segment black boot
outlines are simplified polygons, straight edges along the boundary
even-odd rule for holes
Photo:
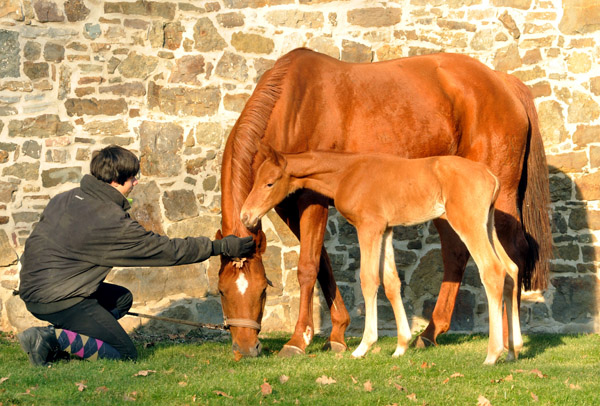
[[[50,361],[54,360],[59,350],[59,344],[55,334],[54,326],[49,326],[47,327],[32,327],[17,335],[23,350],[28,354],[30,363],[35,366],[48,366]]]

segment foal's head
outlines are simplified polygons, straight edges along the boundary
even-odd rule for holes
[[[265,159],[258,169],[255,177],[253,186],[242,207],[240,214],[240,219],[245,226],[250,229],[254,229],[257,225],[260,219],[271,209],[281,202],[290,192],[291,187],[290,182],[290,174],[286,172],[287,161],[284,156],[266,145],[261,145],[260,150],[265,155]]]

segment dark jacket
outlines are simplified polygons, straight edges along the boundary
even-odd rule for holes
[[[20,275],[20,295],[32,313],[47,314],[68,308],[94,293],[113,266],[173,266],[204,261],[212,255],[212,242],[207,237],[169,238],[146,230],[126,212],[130,207],[129,202],[118,190],[90,175],[85,175],[81,181],[80,187],[60,194],[51,199],[35,228],[25,244]]]

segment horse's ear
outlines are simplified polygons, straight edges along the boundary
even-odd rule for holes
[[[223,235],[220,229],[218,230],[217,231],[215,235],[215,239],[217,240],[221,240],[223,237]]]
[[[267,245],[266,236],[262,230],[259,230],[257,236],[256,240],[257,250],[261,255],[266,251]]]

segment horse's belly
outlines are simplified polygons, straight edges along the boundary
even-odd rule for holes
[[[420,224],[433,219],[441,217],[445,212],[445,206],[440,201],[429,205],[421,201],[411,205],[404,204],[394,210],[388,221],[388,226],[410,226]]]

